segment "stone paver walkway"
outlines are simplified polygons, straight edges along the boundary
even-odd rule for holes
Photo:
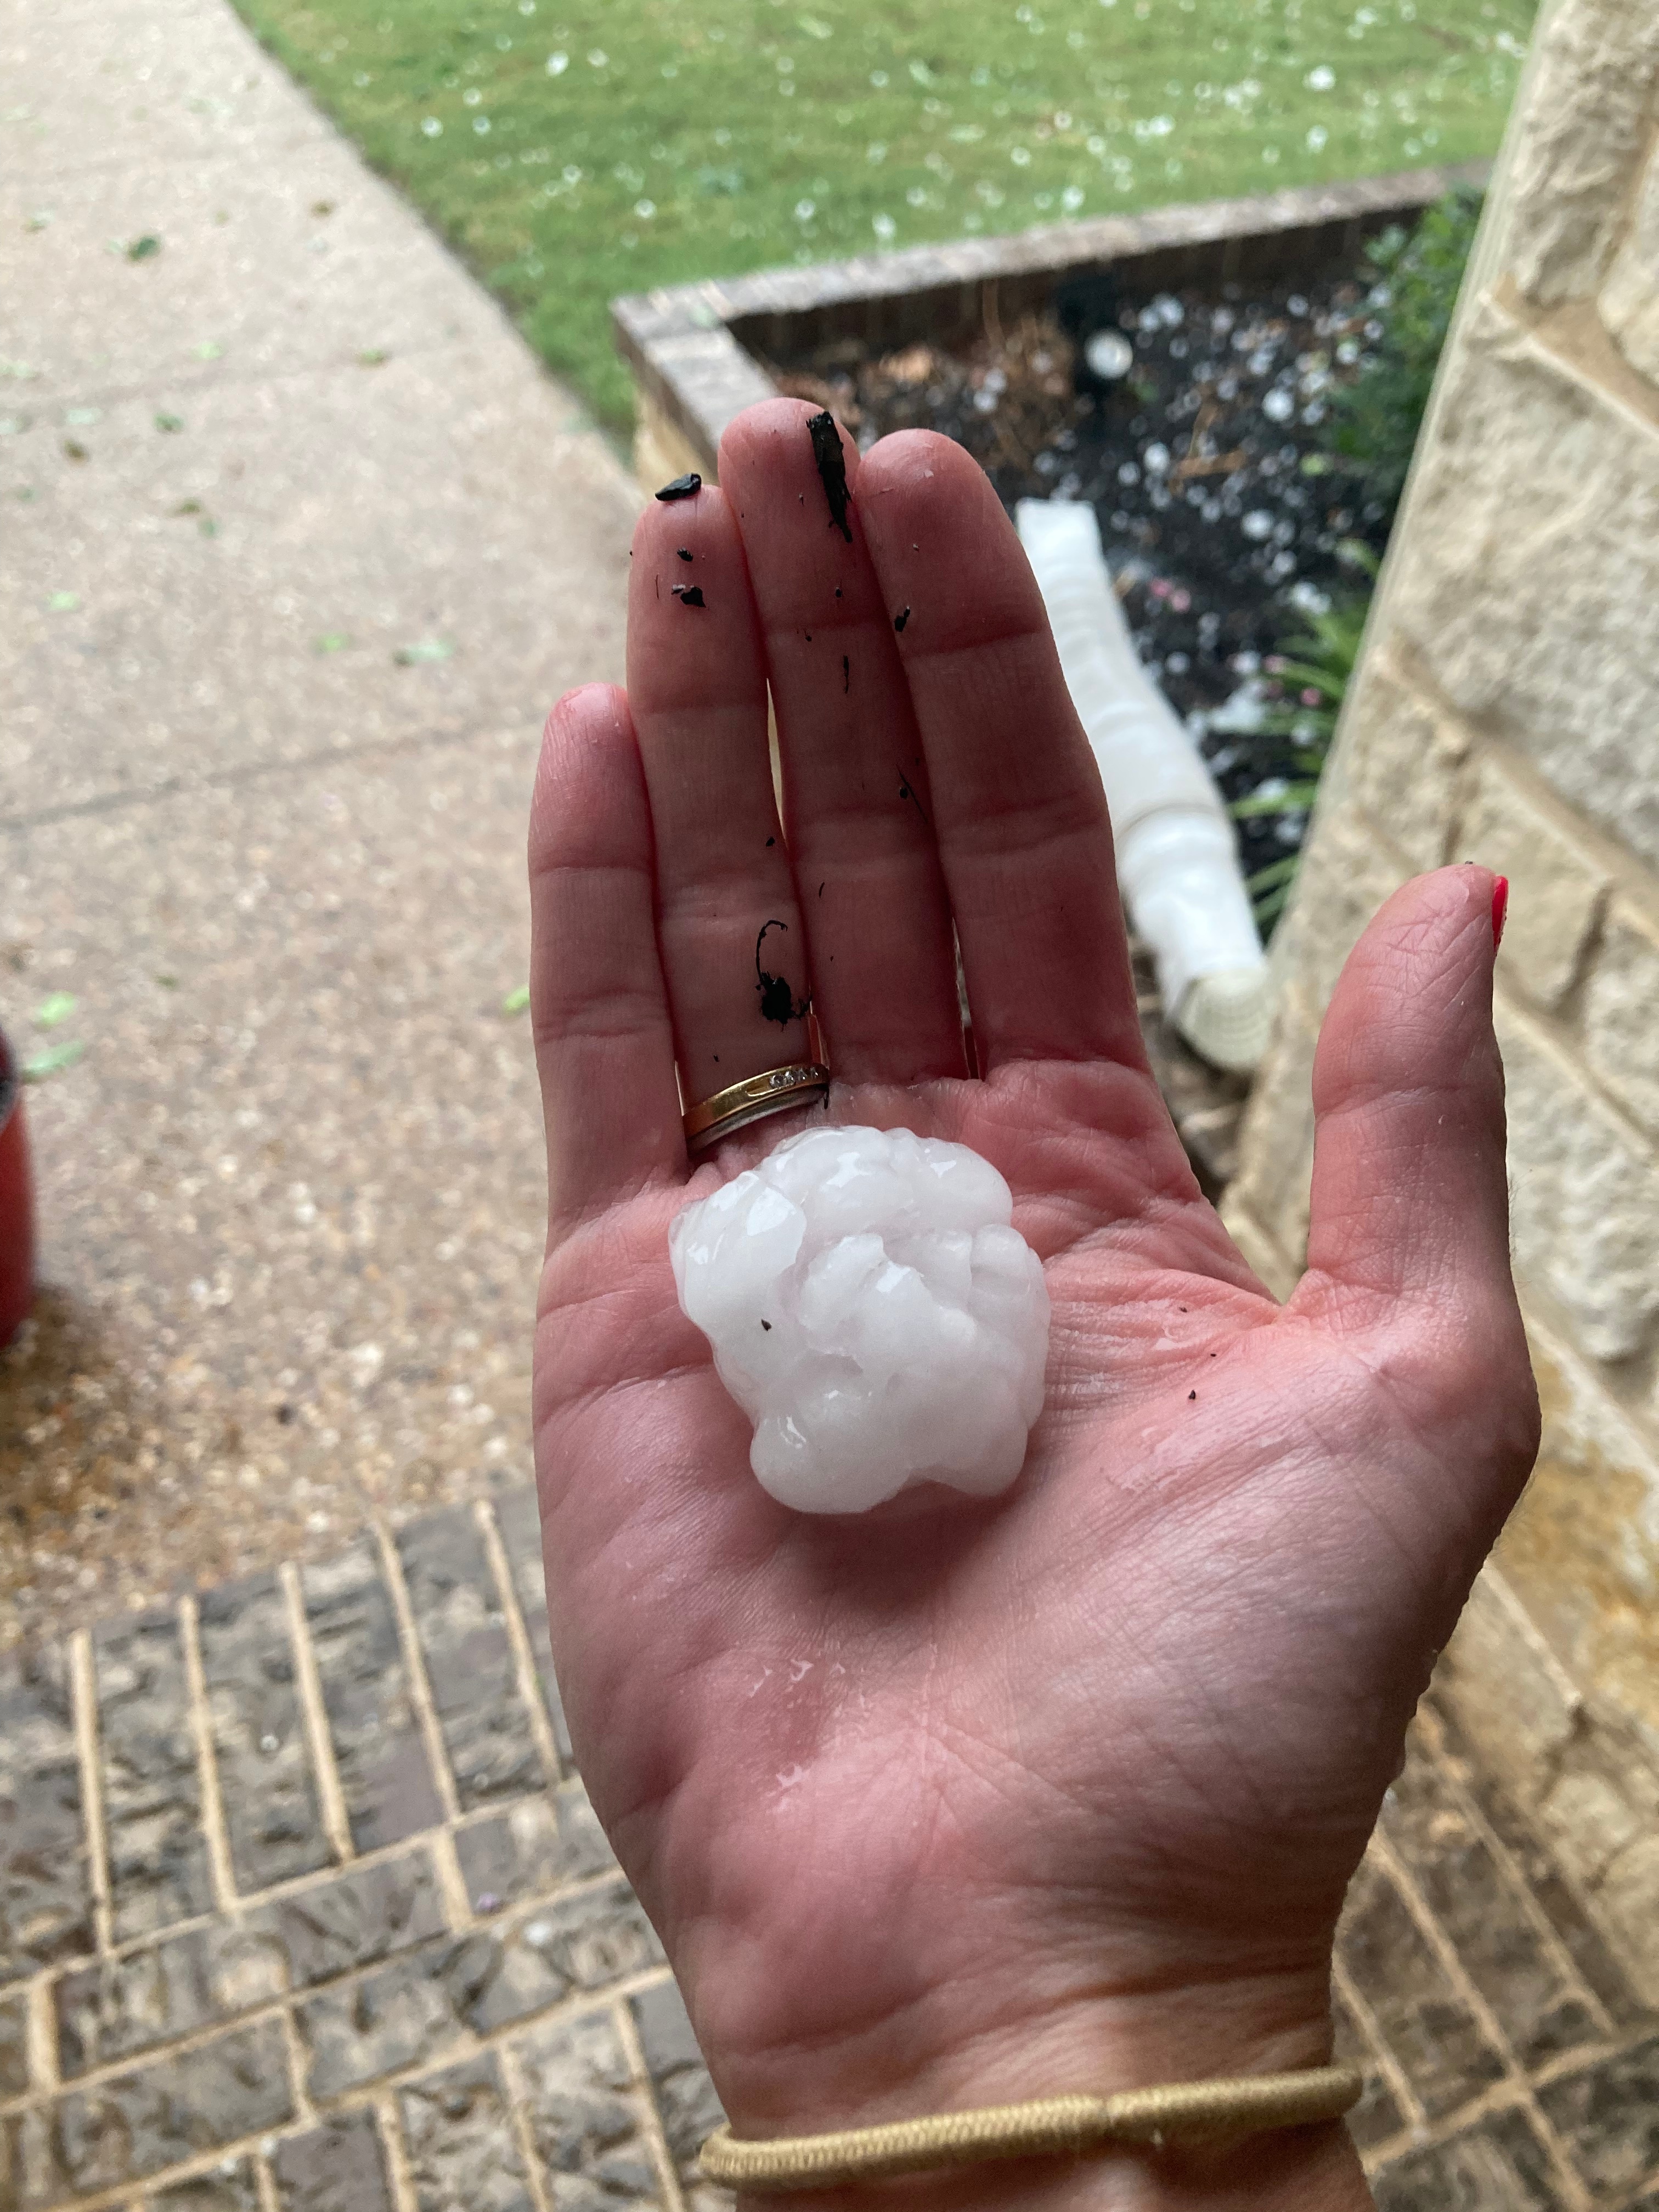
[[[0,2209],[143,2207],[155,2212],[595,2212],[600,2205],[714,2211],[690,2162],[718,2108],[655,1938],[607,1849],[573,1768],[550,1666],[533,1492],[521,1486],[361,1534],[331,1559],[262,1573],[0,1661]],[[1548,1862],[1429,1711],[1351,1901],[1340,1956],[1340,2033],[1370,2081],[1354,2124],[1387,2212],[1616,2212],[1659,2205],[1659,2021],[1644,2015]]]
[[[0,1367],[0,1638],[283,1558],[331,1553],[368,1514],[474,1494],[488,1476],[528,1473],[528,1328],[544,1211],[539,1123],[526,1022],[501,1010],[526,973],[523,837],[539,722],[560,689],[620,671],[627,548],[639,495],[617,458],[471,278],[298,92],[221,0],[16,0],[0,28],[0,1018],[25,1049],[72,1039],[86,1057],[31,1093],[46,1285],[33,1330]],[[30,1029],[34,1008],[65,991],[78,1006],[49,1037]]]

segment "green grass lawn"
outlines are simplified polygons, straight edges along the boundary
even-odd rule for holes
[[[630,421],[629,382],[612,351],[605,305],[619,291],[955,235],[1489,155],[1498,143],[1532,21],[1532,0],[240,0],[258,33],[507,302],[532,342],[613,428]]]

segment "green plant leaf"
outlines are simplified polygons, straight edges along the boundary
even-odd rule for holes
[[[144,234],[128,242],[125,249],[126,257],[130,261],[137,263],[151,258],[159,254],[161,249],[161,240],[155,234]]]
[[[444,661],[453,656],[454,647],[446,640],[428,639],[397,648],[392,655],[395,664],[407,665]]]
[[[1275,796],[1251,793],[1233,803],[1228,811],[1235,819],[1244,819],[1310,811],[1318,790],[1317,780],[1310,780],[1304,782],[1288,785],[1283,792]]]
[[[183,419],[178,416],[165,412],[158,412],[154,418],[155,428],[161,433],[174,434],[183,431],[185,425]]]
[[[1246,890],[1255,897],[1281,885],[1286,885],[1293,879],[1302,856],[1298,851],[1253,873],[1246,881]]]
[[[58,591],[51,594],[46,602],[47,610],[53,612],[64,612],[76,611],[82,603],[77,593],[66,591]]]
[[[507,993],[501,1001],[501,1011],[503,1016],[514,1017],[526,1011],[530,1002],[530,993],[527,985],[521,985]]]
[[[1427,210],[1410,233],[1395,225],[1370,243],[1367,259],[1374,279],[1386,284],[1389,297],[1382,313],[1384,332],[1354,381],[1334,392],[1326,448],[1336,466],[1346,463],[1363,481],[1368,493],[1392,512],[1401,492],[1480,215],[1481,195],[1462,187]]]
[[[346,648],[350,643],[349,636],[344,633],[326,633],[318,636],[313,641],[313,651],[319,655],[329,655]]]
[[[73,994],[59,992],[50,994],[36,1009],[33,1017],[35,1026],[43,1030],[49,1030],[58,1027],[75,1012],[77,1001]]]
[[[40,1083],[72,1066],[82,1057],[86,1048],[79,1040],[65,1040],[39,1053],[24,1061],[21,1073],[25,1083]]]
[[[1281,682],[1305,688],[1317,688],[1330,699],[1340,700],[1344,691],[1344,679],[1352,671],[1352,660],[1322,666],[1315,662],[1280,659],[1282,663],[1272,672]]]
[[[1253,908],[1253,915],[1259,930],[1265,933],[1269,925],[1278,919],[1288,900],[1291,882],[1287,882],[1257,902]]]

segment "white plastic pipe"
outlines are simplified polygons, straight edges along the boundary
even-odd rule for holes
[[[1164,1008],[1177,1030],[1206,1060],[1230,1070],[1253,1070],[1265,1048],[1271,1010],[1269,973],[1240,871],[1235,832],[1212,777],[1185,729],[1139,663],[1107,568],[1093,507],[1082,501],[1023,500],[1017,507],[1018,529],[1042,592],[1066,683],[1098,764],[1112,820],[1119,880],[1134,927],[1151,949]]]

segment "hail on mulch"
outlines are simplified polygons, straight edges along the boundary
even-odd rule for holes
[[[878,437],[902,428],[931,427],[960,441],[982,465],[1008,509],[1021,497],[1085,499],[1095,507],[1109,562],[1141,659],[1194,735],[1229,801],[1273,791],[1294,775],[1292,741],[1261,728],[1264,713],[1285,702],[1270,663],[1277,647],[1335,595],[1363,592],[1364,580],[1342,550],[1356,542],[1380,552],[1389,519],[1381,506],[1360,502],[1353,477],[1331,471],[1318,436],[1335,386],[1355,378],[1382,329],[1380,300],[1356,274],[1338,271],[1308,279],[1138,295],[1097,278],[1060,290],[1053,310],[1003,325],[988,286],[981,332],[957,349],[921,342],[877,356],[850,338],[769,367],[780,389],[833,410],[866,452]],[[1266,866],[1301,840],[1304,815],[1267,812],[1238,824],[1246,872]]]

